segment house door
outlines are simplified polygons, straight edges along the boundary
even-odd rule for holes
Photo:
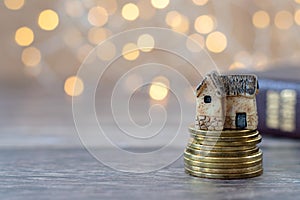
[[[236,113],[236,127],[239,129],[243,129],[247,127],[247,117],[246,113]]]

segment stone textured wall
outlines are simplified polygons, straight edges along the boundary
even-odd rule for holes
[[[215,131],[219,131],[225,129],[236,129],[235,118],[235,116],[226,116],[225,118],[225,122],[224,124],[224,120],[222,117],[206,116],[197,116],[195,124],[195,128],[198,129],[202,130]],[[253,130],[257,129],[257,121],[258,123],[257,117],[258,119],[257,115],[247,115],[247,125],[246,129],[250,129]]]

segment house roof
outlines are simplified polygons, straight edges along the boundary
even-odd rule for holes
[[[198,98],[203,89],[205,84],[208,84],[214,87],[218,93],[222,96],[248,96],[250,97],[255,95],[258,88],[258,84],[257,77],[254,75],[219,75],[215,72],[210,73],[206,75],[206,76],[203,81],[199,84],[196,90],[196,94]]]

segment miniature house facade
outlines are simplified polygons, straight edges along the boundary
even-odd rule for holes
[[[258,91],[258,83],[256,75],[218,75],[215,71],[206,76],[196,89],[197,103],[197,112],[195,126],[197,129],[213,131],[220,131],[226,129],[250,129],[252,130],[257,129],[258,120],[256,102],[256,95]]]

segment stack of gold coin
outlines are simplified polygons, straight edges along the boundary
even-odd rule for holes
[[[256,145],[261,142],[261,136],[257,130],[234,130],[212,131],[199,130],[191,127],[189,129],[192,137],[184,153],[185,170],[188,174],[199,177],[221,179],[234,179],[255,177],[261,175],[263,171],[262,166],[262,152]]]

